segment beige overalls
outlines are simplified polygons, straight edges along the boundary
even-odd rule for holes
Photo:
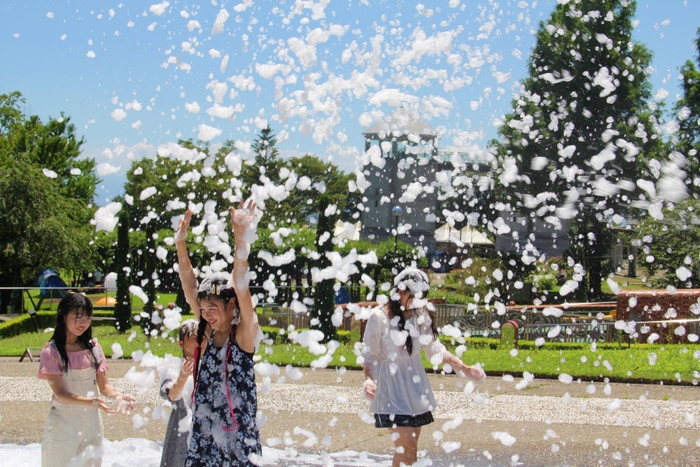
[[[97,406],[92,407],[60,403],[54,396],[47,420],[41,445],[42,457],[42,467],[100,467],[102,462],[103,448],[102,444],[103,434],[102,421],[100,410]],[[94,397],[99,395],[96,380],[96,371],[94,367],[80,370],[70,369],[64,372],[63,382],[67,390],[75,394],[86,397]]]

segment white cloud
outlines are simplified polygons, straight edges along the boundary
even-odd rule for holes
[[[121,168],[121,166],[114,166],[109,163],[102,163],[97,165],[96,169],[99,176],[102,177],[115,173],[119,172]]]

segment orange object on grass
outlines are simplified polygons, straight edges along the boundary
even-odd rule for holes
[[[116,304],[117,300],[113,297],[103,297],[92,304],[95,306],[112,306]]]

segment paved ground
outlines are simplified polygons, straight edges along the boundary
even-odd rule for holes
[[[459,379],[451,375],[429,375],[440,406],[436,413],[436,422],[423,429],[419,446],[424,457],[431,459],[434,465],[511,466],[609,466],[656,465],[683,466],[700,465],[700,389],[693,387],[611,384],[576,382],[565,384],[555,380],[534,380],[524,389],[517,389],[520,379],[489,378],[477,393],[465,394]],[[271,376],[269,382],[259,377],[259,406],[267,420],[261,431],[263,444],[281,449],[295,449],[301,452],[336,452],[346,450],[384,454],[390,453],[392,444],[386,430],[379,430],[368,424],[367,402],[360,397],[362,374],[356,371],[300,369],[302,377],[294,382],[281,367],[280,375]],[[39,364],[0,358],[0,443],[26,444],[40,441],[50,398],[49,386],[35,377]],[[143,438],[159,441],[163,438],[165,425],[160,421],[150,419],[161,401],[154,388],[138,395],[137,408],[148,424],[135,430],[132,418],[114,415],[104,417],[105,434],[108,439]],[[137,394],[137,389],[120,379],[135,364],[130,361],[111,362],[109,375],[117,389]]]

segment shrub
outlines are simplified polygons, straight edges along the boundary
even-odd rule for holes
[[[289,344],[291,343],[288,336],[288,332],[284,330],[284,334],[280,333],[281,328],[270,326],[260,326],[261,330],[263,333],[263,341],[266,345],[285,344]],[[348,344],[351,340],[351,331],[339,330],[337,332],[337,340],[342,344]],[[295,331],[301,332],[304,329],[299,329]]]
[[[445,276],[445,288],[459,295],[468,297],[468,301],[453,301],[451,298],[445,297],[449,303],[467,303],[479,301],[492,290],[496,288],[501,288],[503,284],[496,279],[493,275],[494,271],[499,270],[505,275],[508,269],[504,264],[500,258],[470,258],[463,262],[464,269],[455,269]],[[479,294],[479,300],[476,300],[476,294]]]
[[[531,277],[531,281],[533,285],[540,291],[548,291],[553,290],[557,283],[557,278],[554,274],[550,273],[543,273],[545,274],[533,275]]]
[[[35,332],[34,324],[30,314],[26,313],[4,323],[0,324],[0,338],[6,338],[29,332]],[[34,321],[40,333],[46,328],[55,327],[56,312],[50,311],[39,311],[34,316]],[[93,317],[113,317],[113,313],[109,311],[93,311]],[[113,325],[112,321],[94,321],[92,325],[96,326]]]

